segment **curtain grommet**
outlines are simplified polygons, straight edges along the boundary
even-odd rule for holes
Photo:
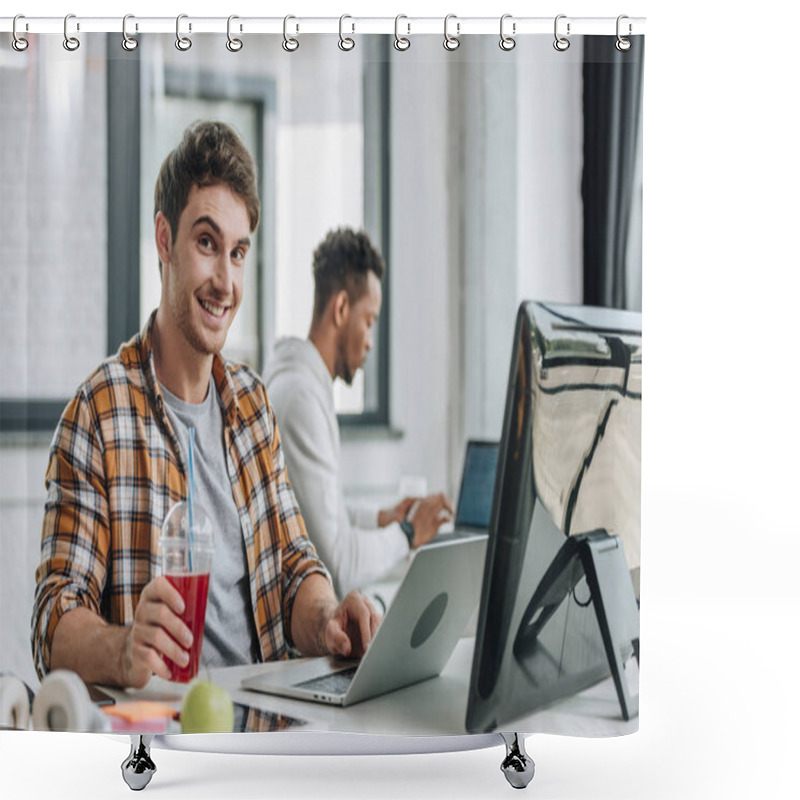
[[[553,45],[556,50],[560,52],[566,51],[570,46],[570,40],[565,37],[570,35],[571,24],[567,21],[566,32],[566,36],[561,36],[559,33],[559,20],[568,18],[564,14],[560,14],[555,17],[554,26],[554,37],[555,37]]]
[[[232,36],[231,29],[231,25],[232,21],[240,18],[236,15],[232,15],[228,17],[227,24],[227,36],[226,47],[228,51],[233,53],[241,51],[243,47],[243,43],[241,39]]]
[[[192,42],[190,38],[182,35],[180,31],[180,24],[182,19],[188,18],[188,14],[179,14],[176,20],[176,36],[175,47],[182,52],[188,51],[192,46]],[[191,33],[191,23],[189,26],[189,30]]]
[[[450,34],[448,28],[450,19],[457,19],[456,14],[449,14],[445,17],[444,24],[444,37],[443,44],[444,48],[450,52],[457,50],[460,45],[460,40],[458,37],[460,33],[460,22],[456,21],[456,35]]]
[[[510,36],[505,33],[504,27],[506,19],[512,19],[512,14],[505,14],[501,16],[500,23],[500,39],[499,46],[503,51],[508,52],[514,49],[516,45],[516,41],[514,37],[516,33],[516,23],[512,23],[512,35]]]
[[[348,52],[353,50],[355,46],[355,42],[353,38],[344,36],[343,27],[344,21],[347,19],[352,19],[351,15],[345,14],[339,18],[339,37],[338,48],[344,52]],[[355,31],[355,24],[351,22],[352,32],[353,34]]]
[[[297,18],[292,15],[288,15],[284,18],[283,29],[283,38],[282,47],[287,52],[295,52],[299,47],[299,39],[288,36],[288,26],[289,20],[293,20]]]
[[[74,36],[70,36],[68,29],[69,20],[75,18],[76,14],[66,14],[64,21],[64,35],[63,48],[70,52],[73,52],[79,48],[80,42],[78,38]],[[76,31],[79,31],[79,24],[76,23]]]
[[[399,34],[399,23],[401,19],[407,19],[407,15],[401,14],[395,18],[394,46],[396,50],[403,52],[409,49],[411,45],[410,39],[406,37],[410,34],[410,23],[407,23],[407,36],[402,38]]]
[[[128,52],[131,52],[137,49],[139,43],[137,39],[128,35],[127,30],[127,23],[129,19],[133,19],[135,15],[127,14],[123,17],[122,28],[122,39],[121,44],[122,48]]]
[[[29,41],[18,33],[17,28],[18,21],[21,19],[25,19],[25,15],[19,14],[13,18],[12,35],[12,39],[11,44],[13,49],[17,52],[24,52],[29,47]]]
[[[621,20],[630,18],[626,15],[621,15],[617,18],[616,27],[616,34],[617,40],[615,44],[616,49],[621,52],[626,52],[630,50],[632,45],[631,40],[621,35]],[[631,30],[631,26],[629,22],[628,27],[628,33],[630,36]]]

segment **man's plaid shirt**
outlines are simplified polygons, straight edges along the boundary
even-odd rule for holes
[[[151,343],[153,315],[141,332],[107,360],[84,382],[62,415],[51,446],[46,481],[47,492],[32,622],[32,643],[35,666],[41,678],[49,669],[53,633],[63,613],[84,606],[111,623],[130,625],[143,587],[157,575],[158,542],[164,517],[173,504],[187,497],[187,470],[156,379]],[[215,358],[212,373],[223,409],[227,475],[239,514],[250,578],[250,595],[263,661],[286,658],[290,645],[291,617],[295,595],[303,578],[316,571],[329,577],[310,540],[286,474],[278,429],[263,383],[251,369]]]

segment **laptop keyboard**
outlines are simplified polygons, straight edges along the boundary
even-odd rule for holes
[[[295,684],[296,687],[318,691],[333,695],[344,695],[348,689],[358,667],[353,667],[344,670],[315,678]]]

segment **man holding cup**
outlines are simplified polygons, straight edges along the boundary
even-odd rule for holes
[[[182,620],[187,601],[165,575],[158,575],[158,542],[168,510],[187,497],[189,487],[188,436],[193,427],[196,433],[194,467],[197,503],[212,520],[214,546],[202,658],[210,667],[284,658],[292,648],[308,655],[331,653],[358,656],[365,651],[380,620],[369,601],[354,591],[338,603],[327,571],[307,537],[304,523],[287,478],[278,428],[261,379],[247,367],[226,362],[219,354],[242,299],[245,262],[260,212],[253,159],[235,133],[224,123],[193,124],[161,166],[155,193],[155,234],[162,279],[161,303],[140,332],[83,383],[63,413],[51,445],[42,544],[32,622],[34,664],[40,676],[56,668],[72,669],[88,683],[141,687],[155,674],[172,679],[169,663],[185,667],[195,634]]]

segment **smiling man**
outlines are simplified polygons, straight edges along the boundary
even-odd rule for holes
[[[87,683],[141,687],[154,675],[171,678],[165,658],[181,666],[187,663],[192,634],[182,621],[183,599],[158,570],[158,539],[167,511],[187,495],[189,430],[195,429],[194,469],[197,501],[212,521],[215,545],[202,654],[206,666],[222,666],[285,658],[293,646],[304,654],[361,655],[380,620],[369,601],[354,591],[338,603],[327,571],[309,540],[285,470],[279,431],[262,382],[250,368],[228,362],[220,354],[242,299],[245,265],[260,212],[253,159],[232,129],[223,123],[203,122],[190,127],[162,165],[155,190],[155,234],[162,279],[161,302],[141,331],[87,378],[65,410],[54,437],[46,479],[47,494],[32,623],[33,658],[40,677],[54,668],[74,669]]]

